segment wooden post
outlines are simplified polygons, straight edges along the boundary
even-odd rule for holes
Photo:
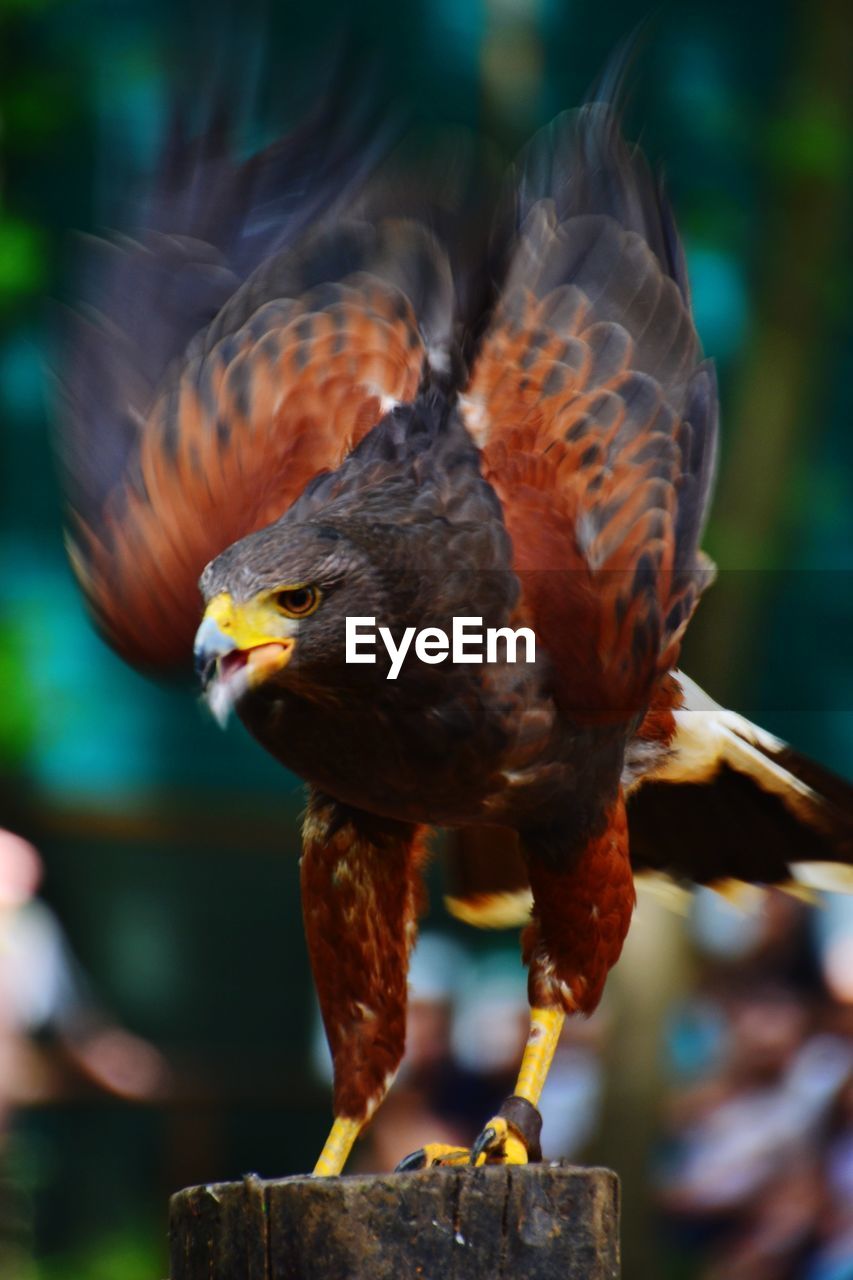
[[[189,1188],[176,1194],[171,1201],[171,1280],[619,1280],[618,1231],[618,1179],[612,1171],[551,1163],[520,1167],[494,1166],[478,1169],[433,1169],[415,1173],[318,1179],[300,1177],[264,1182],[250,1175],[242,1182]]]

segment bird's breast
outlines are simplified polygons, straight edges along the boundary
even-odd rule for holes
[[[581,789],[589,791],[590,745],[560,723],[550,700],[529,689],[486,689],[472,682],[444,698],[316,703],[292,694],[246,701],[240,710],[241,718],[260,743],[286,767],[322,791],[347,805],[398,820],[441,826],[486,823],[521,827],[567,810]]]

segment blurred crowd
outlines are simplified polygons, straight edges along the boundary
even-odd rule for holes
[[[654,1139],[644,1156],[658,1236],[662,1280],[853,1280],[853,898],[827,897],[821,909],[781,891],[742,891],[736,901],[704,889],[694,896],[686,923],[689,940],[680,995],[663,992],[661,1021],[648,1029],[660,1042],[659,1069],[650,1086]],[[42,862],[32,844],[0,831],[0,1275],[20,1279],[27,1271],[29,1203],[14,1175],[8,1123],[13,1110],[74,1092],[75,1082],[129,1099],[151,1101],[169,1091],[170,1071],[158,1049],[119,1026],[102,1007],[50,908],[38,896]],[[364,1172],[392,1169],[402,1157],[430,1141],[466,1146],[512,1089],[528,1027],[526,979],[514,938],[466,940],[427,930],[413,953],[407,1054],[397,1082],[357,1149],[353,1167]],[[542,1097],[544,1158],[595,1160],[608,1125],[607,1093],[614,1088],[614,1056],[625,1052],[617,989],[590,1020],[569,1019]],[[675,915],[648,916],[640,909],[637,933],[684,932]],[[315,1074],[326,1083],[331,1069],[318,1014],[313,1049]],[[647,967],[642,981],[662,979],[660,961]],[[629,1238],[624,1262],[628,1279],[643,1272],[631,1266]],[[639,967],[630,956],[622,982]]]
[[[707,892],[699,897],[692,925],[702,960],[699,979],[690,997],[671,1013],[667,1040],[669,1075],[657,1177],[661,1210],[672,1237],[684,1251],[706,1257],[701,1280],[853,1280],[853,902],[833,897],[821,913],[776,890],[749,910],[728,905]]]
[[[27,1280],[31,1274],[33,1203],[19,1165],[12,1125],[15,1109],[44,1104],[91,1088],[132,1101],[152,1100],[165,1090],[171,1073],[157,1048],[120,1026],[103,1007],[71,949],[61,925],[51,908],[36,895],[43,875],[41,857],[30,842],[0,828],[0,1277],[4,1280]]]
[[[697,893],[688,920],[696,976],[685,996],[667,1009],[661,1056],[657,1140],[648,1156],[665,1273],[700,1280],[853,1280],[853,899],[830,898],[822,911],[781,891],[754,892],[734,903],[710,891]],[[527,1030],[526,980],[514,947],[475,954],[442,934],[423,935],[413,959],[407,1055],[399,1079],[359,1148],[358,1167],[364,1171],[387,1169],[427,1141],[466,1146],[512,1088]],[[569,1019],[541,1101],[545,1158],[594,1159],[604,1117],[609,1051],[619,1053],[619,1028],[608,998],[592,1020]],[[321,1075],[330,1069],[318,1017],[315,1057]]]

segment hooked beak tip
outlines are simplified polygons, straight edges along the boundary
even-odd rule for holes
[[[196,653],[194,656],[194,668],[195,674],[200,683],[203,692],[205,692],[214,678],[217,672],[218,660],[215,656],[211,657],[207,655]]]
[[[205,693],[218,672],[219,659],[236,648],[234,643],[211,617],[205,617],[196,634],[193,651],[195,672],[203,689]]]

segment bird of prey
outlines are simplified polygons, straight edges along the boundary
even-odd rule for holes
[[[718,409],[714,368],[699,350],[682,247],[667,199],[640,151],[623,140],[617,108],[602,100],[561,116],[527,145],[480,238],[431,205],[423,182],[396,193],[375,147],[359,145],[328,109],[250,159],[238,159],[219,126],[190,138],[177,127],[130,237],[92,242],[82,255],[82,307],[67,327],[60,431],[70,557],[99,629],[126,661],[153,673],[195,664],[207,702],[221,721],[232,711],[269,752],[308,783],[300,877],[306,938],[334,1068],[334,1123],[314,1172],[336,1175],[391,1084],[404,1052],[407,977],[429,831],[447,827],[456,873],[450,908],[476,925],[519,923],[529,977],[530,1031],[515,1091],[466,1152],[428,1145],[403,1164],[533,1160],[539,1155],[539,1097],[565,1016],[594,1011],[633,917],[636,873],[651,870],[694,881],[824,882],[853,858],[853,789],[740,717],[715,705],[676,667],[683,633],[714,568],[699,548],[714,479]],[[371,619],[398,648],[413,629],[431,642],[408,648],[394,679],[387,647],[364,649],[375,661],[347,662],[347,619]],[[457,619],[473,619],[498,637],[490,660],[477,663],[439,648]],[[536,651],[510,650],[510,630],[533,634]]]

